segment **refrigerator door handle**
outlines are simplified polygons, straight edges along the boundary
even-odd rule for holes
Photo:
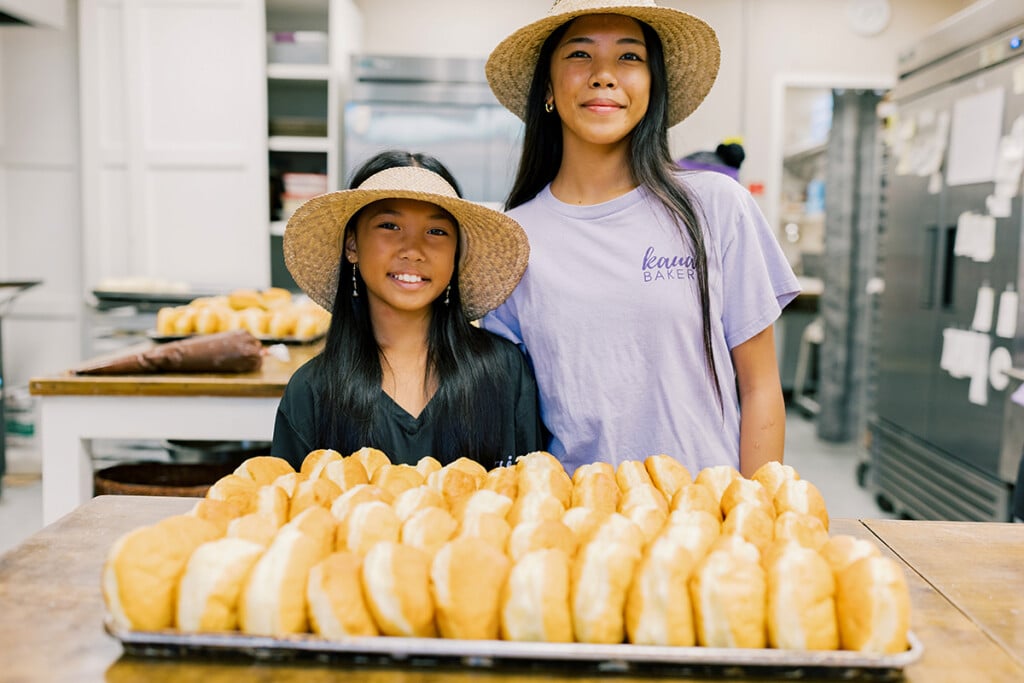
[[[922,281],[919,289],[920,293],[919,302],[920,307],[924,309],[932,309],[935,303],[936,267],[938,252],[939,231],[937,225],[925,226],[924,233],[924,246],[922,251],[924,256],[922,272]]]

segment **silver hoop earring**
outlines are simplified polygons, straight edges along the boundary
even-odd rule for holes
[[[359,294],[358,292],[357,277],[357,273],[358,267],[357,263],[353,263],[352,278],[352,294],[353,298],[358,298]]]
[[[554,107],[553,102],[545,102],[544,107],[544,108],[547,113],[551,113],[554,111]]]
[[[444,302],[446,306],[450,304],[450,299],[451,285],[449,284],[446,289],[446,296]]]

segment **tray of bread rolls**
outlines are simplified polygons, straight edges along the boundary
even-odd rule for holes
[[[536,452],[490,470],[464,457],[444,465],[429,456],[414,464],[394,464],[380,449],[364,448],[346,456],[327,448],[310,452],[297,472],[285,459],[257,455],[212,485],[190,511],[126,533],[109,549],[101,581],[107,612],[105,626],[129,654],[154,657],[237,656],[276,660],[300,659],[408,666],[467,666],[500,669],[570,667],[574,671],[848,678],[867,671],[874,677],[895,677],[921,656],[922,646],[910,629],[910,599],[903,567],[868,540],[828,532],[828,512],[819,490],[790,466],[769,462],[748,479],[729,466],[707,467],[694,475],[670,456],[584,465],[570,476],[550,453]]]
[[[273,287],[264,290],[238,289],[226,295],[197,297],[182,305],[161,307],[157,312],[156,328],[147,333],[148,337],[157,342],[175,341],[198,335],[219,333],[240,329],[246,330],[265,343],[309,343],[325,337],[330,321],[330,313],[304,296],[295,298],[287,289]]]

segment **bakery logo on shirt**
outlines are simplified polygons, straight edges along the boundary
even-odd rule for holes
[[[649,282],[673,280],[696,280],[696,260],[692,255],[678,256],[661,256],[656,253],[654,247],[649,246],[644,253],[642,264],[642,276],[645,283]]]

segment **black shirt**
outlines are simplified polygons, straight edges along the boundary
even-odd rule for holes
[[[497,403],[502,425],[500,436],[502,459],[497,463],[482,463],[488,468],[514,460],[515,456],[542,449],[544,445],[539,415],[536,382],[525,357],[515,345],[492,334],[497,351],[496,356],[510,381],[503,383],[498,396],[483,396],[479,399]],[[313,375],[318,365],[314,359],[299,368],[289,381],[277,411],[271,452],[275,456],[286,459],[298,470],[309,451],[323,448],[332,448],[331,444],[316,443],[316,426],[318,422],[320,402],[313,387]],[[363,445],[383,450],[393,463],[413,465],[424,456],[433,456],[443,463],[451,459],[434,452],[435,422],[435,401],[431,400],[418,417],[413,417],[381,390],[378,399],[378,411],[385,417],[383,443]]]

